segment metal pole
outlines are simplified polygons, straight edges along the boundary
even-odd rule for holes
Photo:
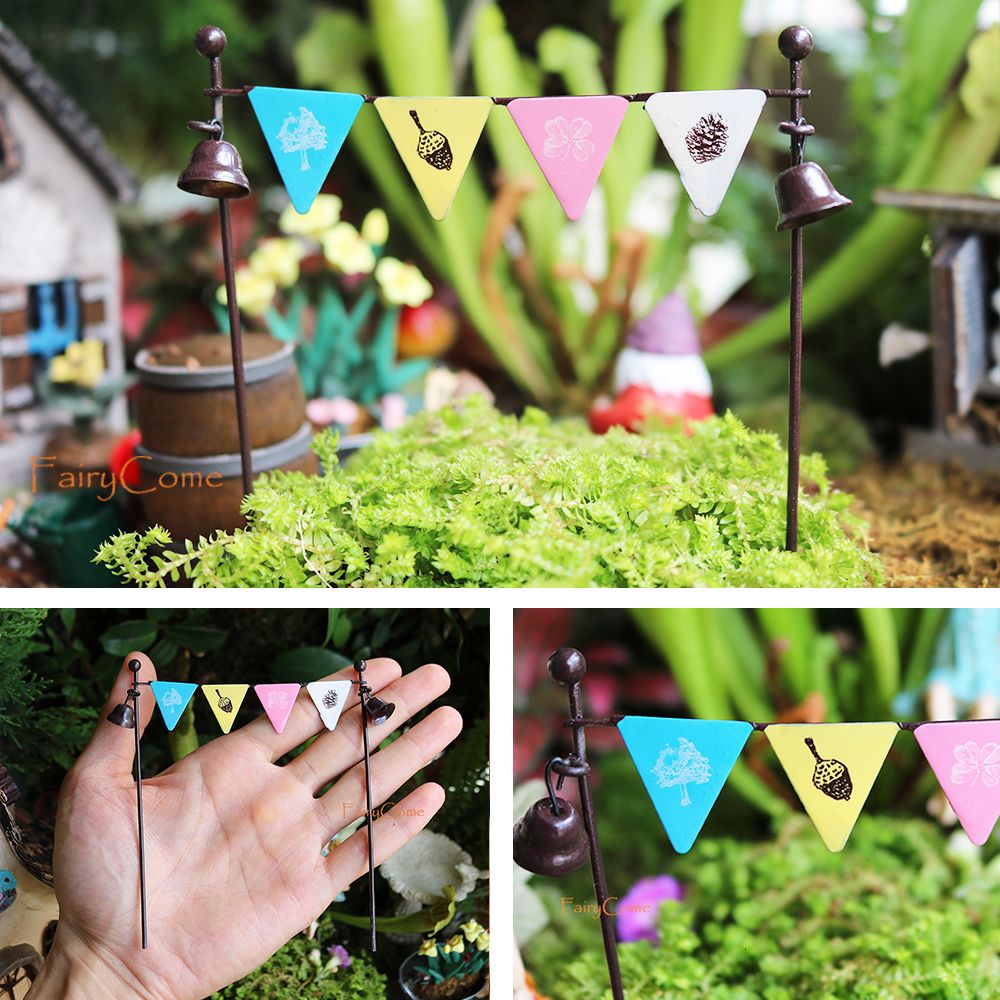
[[[135,721],[134,734],[136,765],[136,791],[138,838],[138,854],[141,920],[141,947],[146,950],[148,945],[147,922],[147,901],[145,867],[144,827],[142,797],[142,774],[139,699],[141,693],[139,689],[138,670],[142,667],[138,663],[134,668],[130,662],[129,666],[133,673],[132,691],[134,696],[135,712]]]
[[[359,677],[359,697],[361,713],[366,795],[366,823],[368,842],[369,904],[370,914],[370,943],[373,954],[377,951],[377,935],[376,926],[373,845],[372,799],[370,773],[370,754],[368,734],[367,696],[370,690],[363,676],[365,661],[361,660],[356,667]]]
[[[803,250],[803,229],[797,226],[791,229],[790,269],[791,273],[790,304],[789,399],[788,426],[788,468],[786,498],[786,549],[793,552],[797,550],[798,534],[798,507],[800,486],[802,339]],[[801,61],[793,58],[790,62],[791,122],[798,123],[802,116],[801,100],[796,94],[801,89],[802,72]],[[790,165],[795,166],[803,162],[803,141],[800,135],[792,133],[790,137]]]
[[[600,911],[601,928],[613,999],[624,1000],[616,937],[611,915],[606,912],[606,905],[609,897],[600,846],[588,774],[584,773],[577,778],[585,828],[588,838],[594,886]],[[582,719],[581,685],[578,681],[567,686],[571,719]],[[585,726],[575,726],[573,734],[574,755],[586,764]]]

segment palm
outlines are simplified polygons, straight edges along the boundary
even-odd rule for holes
[[[150,997],[201,997],[253,969],[320,914],[332,899],[366,869],[367,848],[363,829],[325,857],[320,852],[333,835],[364,813],[359,709],[349,701],[336,732],[325,733],[287,767],[276,766],[271,760],[301,741],[303,726],[320,727],[314,711],[300,699],[282,739],[262,719],[208,744],[143,785],[149,936],[149,949],[138,948],[135,786],[129,774],[85,767],[71,777],[60,812],[57,836],[56,882],[63,922],[74,934],[96,946],[127,968],[139,987]],[[373,798],[378,805],[457,735],[460,722],[452,710],[441,708],[373,758]],[[397,711],[383,730],[395,729],[447,687],[447,675],[437,667],[425,667],[387,687],[386,697],[397,702]],[[381,860],[421,828],[440,804],[442,795],[436,786],[424,786],[412,794],[421,806],[389,824],[390,814],[376,822],[376,861]],[[390,661],[371,661],[369,681],[399,673]],[[335,785],[319,799],[315,793],[336,777]],[[110,735],[130,741],[132,733],[116,732]]]

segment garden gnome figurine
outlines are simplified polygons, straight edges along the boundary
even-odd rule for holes
[[[672,293],[662,299],[649,314],[632,326],[626,333],[625,344],[616,362],[614,380],[615,399],[609,402],[606,398],[596,400],[589,414],[590,427],[596,433],[604,433],[612,426],[622,426],[636,432],[647,418],[655,417],[670,423],[679,419],[686,429],[690,421],[703,419],[713,414],[711,379],[702,358],[694,319],[682,296]]]

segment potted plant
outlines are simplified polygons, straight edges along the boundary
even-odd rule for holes
[[[276,340],[293,345],[307,402],[307,413],[316,428],[332,427],[341,432],[340,451],[351,450],[366,439],[357,437],[375,425],[392,428],[423,405],[423,379],[433,365],[433,357],[450,347],[456,323],[446,322],[452,314],[431,300],[433,288],[416,266],[384,254],[389,231],[386,215],[380,208],[367,213],[360,230],[341,218],[341,199],[333,195],[319,195],[309,212],[301,215],[290,206],[278,218],[278,233],[260,240],[236,274],[238,304],[250,323],[267,330]],[[435,335],[408,334],[428,306],[436,307]],[[226,289],[219,287],[215,312],[221,329],[228,329]]]
[[[445,940],[437,940],[432,934],[424,939],[416,952],[408,957],[400,967],[400,983],[406,995],[413,1000],[470,1000],[477,995],[485,983],[489,956],[489,933],[473,918],[460,926],[460,932]]]

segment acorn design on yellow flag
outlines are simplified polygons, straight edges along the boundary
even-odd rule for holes
[[[771,724],[763,731],[827,848],[838,853],[845,845],[884,762],[899,728],[895,722],[875,723],[797,724]]]
[[[231,731],[238,713],[249,687],[247,684],[205,684],[200,687],[223,733],[227,734]]]
[[[440,221],[446,216],[476,147],[492,106],[490,97],[445,97],[441,98],[381,97],[375,100],[375,107],[406,168],[432,216]]]

